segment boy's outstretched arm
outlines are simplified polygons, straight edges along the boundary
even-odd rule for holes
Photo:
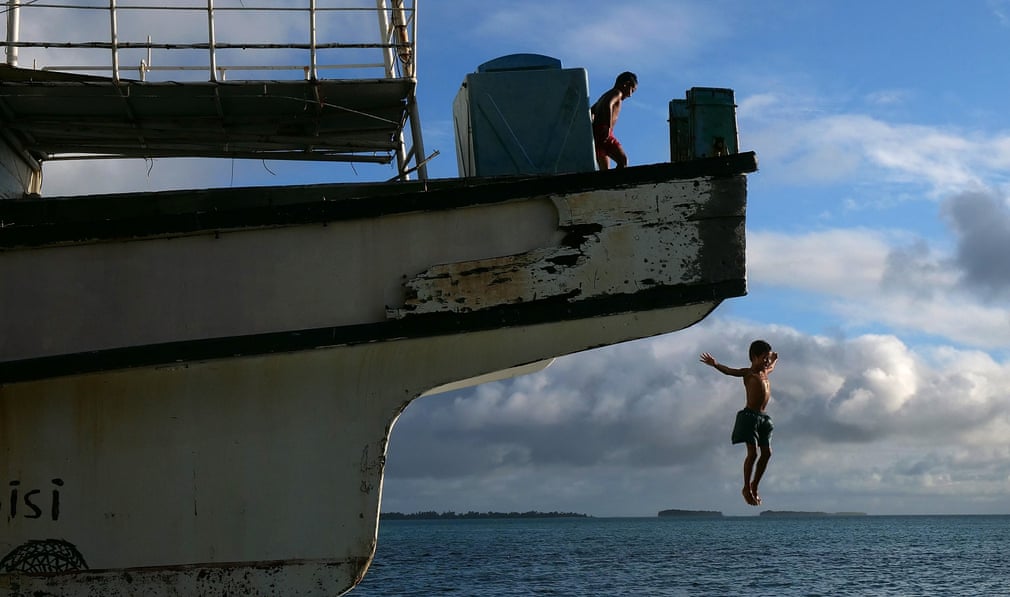
[[[708,365],[713,367],[722,373],[730,376],[743,377],[751,370],[747,369],[737,369],[728,367],[717,362],[715,358],[710,354],[706,352],[701,354],[700,361]]]

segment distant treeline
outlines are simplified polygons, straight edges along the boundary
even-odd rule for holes
[[[689,510],[676,509],[669,509],[657,512],[659,517],[723,517],[722,511]]]
[[[799,518],[810,517],[858,517],[867,516],[866,512],[836,512],[832,513],[816,511],[811,512],[805,511],[782,511],[766,510],[759,513],[759,516],[770,517],[782,517],[786,518],[791,517]]]
[[[482,512],[470,511],[465,513],[425,511],[408,514],[397,512],[382,512],[380,518],[386,520],[440,520],[473,519],[532,518],[588,518],[586,514],[567,512],[541,512],[537,511],[519,512]]]

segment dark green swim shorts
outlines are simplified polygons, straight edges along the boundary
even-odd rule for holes
[[[748,444],[755,444],[761,446],[769,446],[773,430],[772,418],[768,415],[746,408],[738,411],[731,439],[733,444],[743,443]]]

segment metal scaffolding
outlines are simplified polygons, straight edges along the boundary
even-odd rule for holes
[[[389,162],[396,158],[401,178],[416,170],[420,178],[427,177],[416,99],[416,0],[299,0],[210,0],[198,5],[192,0],[164,0],[158,3],[130,3],[119,0],[85,0],[39,1],[7,0],[6,69],[0,70],[0,117],[26,150],[40,161],[60,158],[188,156]],[[24,22],[45,23],[32,31],[60,31],[59,23],[74,23],[70,30],[87,38],[23,39]],[[403,135],[409,126],[412,146],[408,148]],[[30,69],[18,65],[28,57],[33,62]]]

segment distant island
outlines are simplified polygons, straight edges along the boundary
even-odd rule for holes
[[[722,512],[718,511],[694,510],[672,509],[666,509],[668,510],[663,510],[658,513],[658,517],[680,517],[703,518],[714,518],[723,516]]]
[[[385,520],[447,520],[470,519],[514,519],[571,518],[589,518],[586,514],[567,512],[541,512],[537,511],[517,512],[482,512],[470,511],[465,513],[424,511],[408,514],[397,512],[384,512],[380,514],[380,519]]]
[[[766,510],[759,513],[759,516],[768,517],[800,518],[815,517],[854,517],[869,516],[864,512],[838,512],[834,513],[822,512],[792,511],[782,511]]]

